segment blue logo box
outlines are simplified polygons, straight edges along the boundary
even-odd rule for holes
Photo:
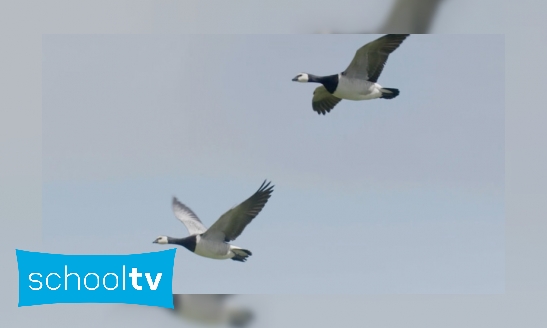
[[[174,261],[176,248],[163,251],[139,254],[121,255],[72,255],[54,254],[16,250],[19,275],[19,307],[36,305],[60,303],[122,303],[173,308],[172,283]]]

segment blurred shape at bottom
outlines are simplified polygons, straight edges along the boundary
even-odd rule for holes
[[[174,309],[149,306],[141,306],[129,304],[117,304],[108,307],[102,327],[151,327],[149,325],[175,327],[223,327],[250,328],[259,326],[263,327],[268,326],[267,319],[263,317],[264,312],[260,305],[265,297],[257,296],[248,296],[221,294],[173,294]]]
[[[246,327],[252,322],[254,317],[253,313],[250,309],[228,303],[227,299],[233,296],[225,294],[173,294],[174,310],[168,309],[173,313],[182,319],[197,323],[213,326]]]

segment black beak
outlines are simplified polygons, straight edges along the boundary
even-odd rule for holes
[[[293,81],[298,81],[298,77],[296,77],[291,80]]]
[[[153,243],[157,243],[157,240],[156,240],[154,241],[153,242]]]

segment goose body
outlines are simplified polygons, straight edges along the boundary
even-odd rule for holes
[[[196,247],[194,253],[201,256],[216,259],[227,259],[232,258],[243,252],[242,256],[251,255],[251,252],[247,250],[243,250],[239,247],[225,243],[226,242],[219,243],[218,240],[206,238],[202,238],[202,236],[198,235],[196,236],[197,240]]]
[[[241,234],[244,229],[260,212],[270,197],[273,189],[269,182],[264,181],[260,188],[248,199],[237,206],[229,210],[224,214],[208,229],[203,225],[201,221],[193,211],[174,197],[172,202],[172,206],[175,217],[181,221],[186,227],[190,234],[190,236],[183,238],[177,238],[165,236],[160,236],[153,242],[160,244],[173,244],[182,246],[194,253],[201,256],[214,259],[231,259],[237,261],[245,262],[248,256],[253,255],[250,251],[227,243],[234,240]]]
[[[332,95],[338,98],[357,101],[362,100],[368,100],[382,97],[382,88],[379,84],[363,80],[346,78],[341,74],[339,74],[339,80],[338,85],[336,89]]]
[[[408,36],[408,34],[389,34],[380,38],[361,47],[356,53],[352,61],[346,70],[339,74],[327,76],[318,76],[306,73],[299,73],[292,81],[307,83],[312,82],[323,84],[315,89],[312,100],[312,106],[313,110],[320,114],[324,115],[334,108],[342,99],[358,101],[381,98],[386,99],[393,99],[399,95],[399,90],[391,88],[383,88],[377,81],[389,56]]]

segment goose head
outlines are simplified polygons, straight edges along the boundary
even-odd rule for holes
[[[310,79],[308,74],[306,73],[299,73],[296,77],[291,80],[293,81],[300,82],[304,83],[309,82]]]
[[[152,243],[163,244],[167,244],[169,243],[168,238],[167,236],[160,236],[158,237],[157,237],[155,241]]]

